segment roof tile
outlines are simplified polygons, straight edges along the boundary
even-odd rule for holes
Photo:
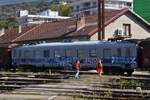
[[[14,40],[12,41],[15,42],[23,41],[34,40],[40,40],[47,39],[60,38],[65,37],[82,36],[89,36],[93,34],[93,33],[97,31],[97,15],[93,16],[85,16],[85,20],[86,26],[79,30],[75,30],[76,28],[76,19],[74,18],[70,18],[68,19],[55,22],[52,22],[44,23],[32,29]],[[118,10],[105,10],[105,25],[107,25],[112,22],[119,17],[128,11],[130,10],[126,9]]]
[[[5,35],[4,33],[1,37],[0,35],[0,42],[1,44],[4,43],[2,44],[7,43],[11,43],[11,41],[19,36],[20,36],[32,28],[36,26],[34,25],[32,26],[28,26],[20,28],[23,30],[21,31],[23,32],[19,33],[19,29],[17,28],[5,29]]]

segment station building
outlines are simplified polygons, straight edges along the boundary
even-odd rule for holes
[[[98,18],[97,20],[97,15],[88,15],[86,16],[80,16],[80,18],[73,17],[68,19],[54,21],[52,22],[46,22],[42,24],[36,25],[34,27],[30,27],[29,29],[24,32],[22,27],[18,28],[18,31],[14,32],[13,29],[8,30],[10,31],[9,33],[6,31],[1,34],[0,39],[0,43],[4,44],[6,43],[15,44],[13,43],[22,44],[32,44],[50,42],[63,42],[82,41],[89,41],[98,40],[98,31],[97,24]],[[150,24],[147,22],[133,11],[127,8],[125,8],[118,10],[106,9],[105,12],[105,36],[104,40],[108,40],[113,39],[117,37],[124,39],[145,39],[150,38]]]

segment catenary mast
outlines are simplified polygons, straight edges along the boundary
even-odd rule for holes
[[[105,38],[105,9],[104,0],[98,0],[98,40],[104,40]]]

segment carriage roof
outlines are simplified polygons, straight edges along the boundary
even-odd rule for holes
[[[125,41],[112,41],[114,42],[108,41],[78,41],[74,42],[58,42],[48,43],[44,43],[32,45],[24,45],[17,48],[33,48],[40,47],[38,48],[43,47],[57,47],[72,46],[84,46],[82,45],[87,46],[94,46],[98,45],[105,46],[134,46],[135,44]]]

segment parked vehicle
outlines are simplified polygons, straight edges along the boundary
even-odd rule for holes
[[[119,74],[122,73],[127,72],[128,74],[132,74],[132,73],[137,66],[137,60],[136,62],[137,54],[137,47],[135,44],[124,41],[117,41],[113,42],[107,41],[82,41],[78,42],[74,42],[66,43],[61,42],[57,43],[46,43],[34,45],[26,45],[18,47],[12,49],[12,65],[17,67],[24,66],[24,68],[26,68],[25,66],[31,66],[37,68],[43,67],[44,68],[53,68],[57,69],[72,68],[76,60],[80,60],[81,65],[81,69],[85,69],[86,70],[91,69],[95,69],[96,67],[96,63],[97,59],[101,59],[104,67],[103,68],[105,73],[110,73],[110,72]]]

